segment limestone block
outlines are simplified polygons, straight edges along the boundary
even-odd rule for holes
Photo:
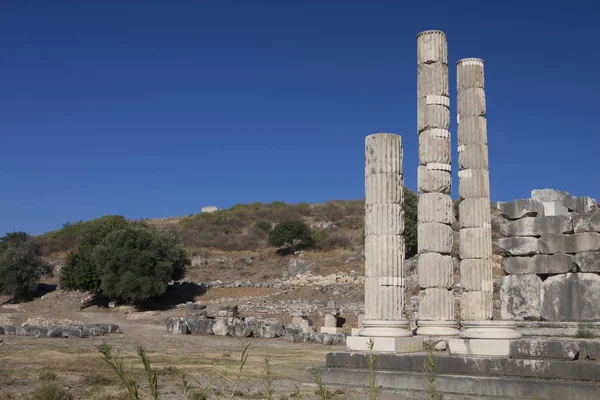
[[[507,274],[551,274],[566,273],[575,269],[576,261],[575,257],[571,255],[558,253],[560,254],[548,255],[536,255],[529,257],[504,257],[502,260],[502,269]]]
[[[452,230],[450,226],[448,225],[437,223],[422,223],[418,225],[418,253],[420,254],[433,252],[443,254],[450,254],[452,249],[453,239]]]
[[[423,97],[417,100],[417,108],[418,132],[422,132],[428,129],[441,129],[448,130],[450,125],[450,110],[448,105],[436,104],[441,102],[436,98],[430,99],[428,105],[427,97]]]
[[[498,202],[497,207],[503,217],[510,219],[518,219],[526,217],[544,216],[544,208],[542,203],[536,200],[530,199],[521,199],[510,202]]]
[[[453,215],[453,203],[452,199],[449,195],[440,193],[423,193],[419,195],[418,202],[418,222],[421,223],[435,222],[447,224],[451,224],[454,220]]]
[[[460,244],[460,253],[461,259],[484,258],[492,258],[492,240],[491,227],[485,227],[483,228],[463,228],[459,230]]]
[[[596,211],[591,213],[579,214],[573,214],[573,225],[575,233],[592,232],[600,232],[600,212]]]
[[[424,131],[419,134],[419,161],[420,165],[426,165],[432,163],[451,164],[451,149],[450,134],[448,130],[440,129],[430,129]]]
[[[576,254],[575,259],[576,264],[579,266],[580,271],[585,272],[600,272],[600,252],[581,252]]]
[[[569,213],[568,208],[563,205],[562,203],[556,202],[542,202],[544,208],[544,212],[545,216],[550,216],[569,215]]]
[[[189,332],[188,327],[184,318],[181,318],[173,317],[168,319],[167,324],[167,332],[177,334],[186,334]],[[62,333],[61,331],[61,335],[62,337]]]
[[[539,246],[538,239],[533,237],[517,237],[513,238],[500,238],[497,243],[498,250],[501,254],[511,256],[525,256],[537,254],[539,253]]]
[[[450,173],[446,171],[436,170],[431,170],[424,166],[419,166],[417,174],[418,176],[418,189],[419,193],[439,193],[450,194],[452,178]]]
[[[395,282],[392,278],[380,277],[365,277],[365,318],[371,320],[399,320],[403,319],[403,315],[404,303],[402,287],[403,283],[401,278],[396,278]]]
[[[539,339],[527,338],[529,339],[512,340],[510,346],[510,357],[515,358],[535,358],[572,360],[576,359],[582,349],[585,348],[585,342],[574,340]]]
[[[421,64],[417,65],[417,99],[429,95],[440,95],[449,97],[448,65],[447,64],[436,62],[437,63]]]
[[[493,292],[492,259],[490,258],[485,258],[481,259],[464,259],[460,261],[460,272],[461,282],[465,291],[478,291]]]
[[[202,317],[190,317],[186,319],[186,323],[191,334],[202,335],[213,335],[212,328],[215,320]]]
[[[592,198],[585,196],[573,196],[573,207],[567,206],[567,207],[572,210],[578,213],[589,213],[594,211],[597,209],[596,204],[596,200]]]
[[[508,222],[502,225],[500,229],[500,233],[505,236],[511,237],[528,236],[540,236],[543,234],[552,234],[573,233],[573,225],[571,216],[567,215],[568,216],[553,216],[531,217],[527,217],[517,220]]]
[[[365,237],[365,277],[403,277],[404,252],[404,238],[399,235],[371,235]]]
[[[212,327],[213,334],[217,336],[227,336],[229,332],[228,329],[228,325],[229,325],[226,319],[227,318],[217,318],[214,323]]]
[[[490,226],[491,220],[491,215],[490,202],[489,198],[482,197],[480,198],[471,198],[463,199],[459,204],[459,220],[461,228],[470,228]]]
[[[501,318],[504,320],[539,320],[541,317],[541,300],[542,282],[541,278],[534,274],[522,274],[520,275],[510,275],[503,278],[500,291],[501,305]]]
[[[535,189],[531,191],[531,199],[542,202],[558,202],[564,205],[572,204],[573,200],[571,195],[566,192],[553,189]]]
[[[493,294],[492,292],[476,291],[472,291],[468,292],[463,292],[461,296],[461,320],[479,321],[492,319],[492,298]]]
[[[472,144],[487,144],[487,122],[485,117],[479,116],[460,115],[457,132],[458,146]]]
[[[454,318],[454,299],[452,291],[442,288],[428,288],[421,291],[419,295],[419,316],[421,320],[432,321],[440,320],[445,321],[452,321]]]
[[[509,353],[510,340],[506,339],[501,340],[495,339],[490,340],[486,339],[455,339],[453,338],[448,340],[449,354],[454,355],[481,356],[508,357]]]
[[[404,211],[401,204],[387,203],[381,203],[377,204],[365,204],[365,235],[401,235],[404,230]]]
[[[486,105],[485,92],[483,88],[469,88],[458,91],[458,111],[462,117],[465,116],[485,116],[486,112]]]
[[[468,169],[466,170],[462,170],[458,172],[459,182],[459,195],[461,199],[481,197],[489,198],[490,196],[489,171],[485,169]]]
[[[397,173],[380,173],[376,174],[370,174],[365,177],[365,204],[392,203],[399,204],[403,204],[403,176]]]
[[[476,58],[466,58],[458,61],[457,64],[457,87],[458,91],[469,88],[484,88],[484,65],[483,60]]]
[[[413,337],[373,337],[373,351],[382,352],[405,353],[423,352],[423,338],[418,336]],[[360,351],[362,352],[369,351],[369,344],[371,337],[353,336],[355,335],[346,338],[346,349],[349,351]]]
[[[568,273],[566,274],[552,276],[548,278],[543,282],[541,295],[542,305],[542,317],[548,321],[598,321],[600,318],[600,286],[600,276],[590,273]]]
[[[438,62],[447,65],[447,41],[445,33],[436,29],[422,32],[417,35],[417,64],[429,64]]]
[[[400,136],[392,133],[378,133],[366,137],[365,142],[365,176],[381,173],[394,173],[402,175],[403,171],[403,166],[402,162],[403,158],[402,141]]]
[[[331,327],[335,328],[338,327],[338,318],[335,316],[331,314],[326,314],[324,317],[324,322],[323,326],[326,327]]]
[[[541,254],[572,253],[595,251],[600,251],[600,233],[590,232],[580,233],[567,235],[565,234],[542,234],[539,240],[539,249]]]
[[[448,255],[443,255],[436,253],[427,253],[419,255],[418,259],[418,274],[419,284],[421,288],[451,288],[453,283],[453,264],[452,257]]]
[[[459,170],[478,169],[482,169],[486,170],[489,168],[488,153],[488,148],[487,144],[470,144],[466,145],[458,145],[458,158]]]

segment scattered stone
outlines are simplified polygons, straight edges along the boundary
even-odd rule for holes
[[[590,273],[568,273],[549,277],[543,282],[541,295],[542,305],[542,317],[547,321],[596,321],[600,319],[600,287],[600,276]]]
[[[500,253],[504,255],[513,256],[524,256],[533,255],[539,253],[538,239],[531,237],[511,237],[507,238],[500,238],[498,241],[497,247]]]
[[[445,351],[447,348],[447,342],[443,340],[439,342],[434,346],[434,350],[439,351]]]
[[[503,278],[500,292],[501,304],[501,316],[503,320],[540,320],[542,315],[541,308],[541,298],[542,282],[541,278],[534,274],[522,274],[518,275],[508,275]]]
[[[530,257],[504,257],[502,260],[502,270],[507,274],[550,274],[565,273],[574,271],[577,265],[581,265],[574,256],[562,253],[551,255],[534,255]]]
[[[539,247],[540,253],[545,254],[568,253],[574,254],[579,252],[596,251],[600,251],[600,233],[590,232],[585,233],[579,233],[570,235],[556,234],[543,234],[539,240]]]
[[[512,220],[526,217],[545,216],[543,204],[539,201],[531,199],[521,199],[510,202],[498,202],[497,207],[501,215]]]
[[[188,327],[186,322],[184,318],[170,318],[167,322],[167,332],[177,334],[187,334],[188,332]]]
[[[108,308],[111,309],[116,307],[116,302],[109,302],[108,304]]]
[[[554,216],[532,217],[528,217],[513,221],[510,221],[500,227],[500,233],[505,236],[511,237],[534,236],[540,237],[543,234],[554,234],[573,233],[573,224],[570,216]]]

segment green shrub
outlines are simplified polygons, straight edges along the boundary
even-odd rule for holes
[[[21,232],[16,233],[10,233],[0,239],[0,294],[11,295],[17,298],[26,298],[32,294],[36,289],[39,281],[45,274],[51,272],[50,266],[36,255],[34,246],[27,235]]]
[[[303,222],[299,220],[287,220],[280,223],[270,231],[268,239],[270,245],[276,247],[281,247],[286,246],[293,249],[296,246],[302,246],[304,247],[312,245],[312,240],[310,228]]]
[[[106,216],[88,223],[77,231],[80,236],[78,242],[77,248],[68,254],[61,272],[59,283],[62,288],[68,290],[77,290],[95,293],[100,292],[101,286],[101,281],[94,261],[92,255],[95,247],[103,241],[110,233],[124,228],[133,224],[121,216]]]
[[[50,371],[42,371],[39,375],[39,380],[44,381],[51,381],[56,380],[59,378],[58,377],[54,372]]]
[[[409,258],[417,254],[418,249],[417,244],[417,230],[418,196],[411,190],[405,186],[404,189],[404,232],[403,236],[405,241],[406,258]]]
[[[38,389],[33,392],[30,398],[32,400],[73,400],[74,398],[72,394],[55,383],[50,383],[52,384],[47,384]]]
[[[179,238],[171,232],[139,226],[129,226],[123,229],[117,230],[108,234],[101,244],[97,245],[93,251],[93,261],[96,267],[101,283],[101,292],[112,299],[127,304],[136,304],[165,293],[169,281],[182,279],[185,274],[186,268],[190,261]]]
[[[270,232],[272,228],[272,224],[269,222],[264,220],[260,220],[255,223],[255,227],[258,229],[268,233],[269,232]]]

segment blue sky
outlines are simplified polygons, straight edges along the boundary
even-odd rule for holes
[[[417,145],[416,120],[416,33],[439,28],[448,34],[452,102],[455,107],[455,61],[468,56],[485,59],[492,201],[529,197],[530,189],[550,187],[600,199],[597,157],[600,147],[598,112],[600,49],[599,6],[592,1],[428,1],[424,2],[348,0],[282,1],[118,0],[60,1],[0,0],[0,157],[1,163],[0,232],[23,230],[34,235],[61,227],[62,223],[95,218],[107,214],[120,214],[130,218],[166,217],[200,212],[202,206],[215,205],[221,208],[254,201],[319,202],[335,199],[358,199],[364,196],[364,137],[375,132],[393,132],[403,135],[405,159],[405,185],[416,190]],[[456,120],[451,129],[456,162]]]

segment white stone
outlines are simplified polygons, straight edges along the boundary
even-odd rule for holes
[[[501,318],[504,320],[537,320],[541,319],[541,300],[542,282],[541,278],[534,274],[520,274],[518,275],[508,275],[503,278],[500,291],[501,309]]]
[[[418,325],[417,334],[419,336],[455,336],[459,334],[459,330],[457,329],[457,325],[455,321],[445,321],[439,320],[435,321],[423,320],[420,319],[417,324]]]
[[[562,203],[558,202],[542,202],[544,209],[544,215],[547,216],[565,216],[569,214],[568,208],[563,205]]]
[[[380,352],[411,353],[423,351],[423,338],[419,337],[403,337],[399,338],[393,337],[372,337],[350,336],[346,338],[346,351],[369,351],[369,345],[370,339],[373,339],[373,351]]]
[[[476,58],[466,58],[458,61],[457,64],[457,89],[459,90],[470,88],[484,88],[484,65],[483,60]]]
[[[365,204],[365,235],[402,235],[404,228],[404,211],[401,204],[387,203],[381,203],[377,204]]]
[[[484,258],[492,258],[492,240],[491,227],[485,227],[483,228],[463,228],[459,230],[460,246],[460,253],[461,259]]]
[[[468,89],[463,89],[458,92],[458,111],[462,117],[471,116],[485,116],[486,112],[486,105],[485,92],[483,88],[466,88]]]
[[[370,235],[365,237],[365,277],[402,277],[404,264],[404,238],[399,235]]]
[[[460,261],[460,266],[461,282],[463,285],[465,291],[478,291],[493,292],[493,281],[492,268],[493,264],[491,258],[485,258],[483,259],[464,259]]]
[[[509,354],[510,340],[506,339],[497,339],[493,340],[483,339],[449,339],[448,342],[449,351],[451,355],[465,355],[488,356],[508,357]]]
[[[324,317],[324,325],[322,326],[330,328],[332,327],[335,328],[337,327],[337,319],[334,315],[330,314],[326,314]]]
[[[488,144],[487,135],[487,122],[484,116],[470,116],[464,115],[461,116],[457,131],[458,145],[479,144]]]
[[[401,204],[403,203],[403,176],[397,173],[379,173],[367,175],[365,181],[365,205],[386,203]]]
[[[406,320],[365,320],[363,322],[363,328],[359,332],[359,336],[368,337],[408,337],[412,336],[409,322]]]
[[[451,164],[451,158],[450,135],[448,130],[440,129],[430,129],[424,131],[419,134],[419,161],[420,165],[426,165],[432,163]]]
[[[343,333],[343,328],[335,327],[325,327],[325,326],[320,328],[320,333],[335,334]]]
[[[389,133],[378,133],[366,137],[365,142],[365,176],[381,173],[394,173],[402,175],[403,171],[402,162],[403,162],[402,141],[400,135]]]
[[[476,169],[483,169],[487,170],[489,168],[488,153],[488,146],[485,144],[469,144],[465,145],[459,145],[458,150],[458,160],[459,170]]]
[[[433,222],[446,224],[450,224],[454,221],[453,212],[453,203],[452,199],[449,195],[441,193],[423,193],[419,195],[418,208],[418,223],[428,223]]]
[[[489,198],[490,196],[489,171],[485,169],[466,169],[458,172],[459,182],[459,195],[462,199],[482,197]]]
[[[418,236],[418,250],[419,254],[427,253],[431,252],[443,254],[450,254],[452,250],[453,240],[453,235],[451,227],[448,225],[437,223],[422,223],[417,226]]]
[[[436,29],[422,32],[417,35],[417,64],[430,64],[438,62],[447,65],[448,61],[447,48],[447,41],[445,33]]]
[[[365,317],[371,320],[402,320],[404,317],[403,311],[404,301],[404,294],[402,277],[395,280],[390,277],[382,277],[366,277],[364,285],[365,287]]]
[[[452,291],[442,288],[427,288],[420,291],[419,300],[419,312],[420,320],[427,321],[454,321],[454,299]]]
[[[501,254],[511,256],[527,256],[537,254],[539,253],[539,239],[532,237],[515,237],[513,238],[500,238],[497,243],[498,249]]]
[[[461,296],[461,318],[463,321],[468,320],[490,320],[492,317],[492,292],[476,291],[471,291],[467,292],[463,292]]]
[[[419,284],[421,288],[431,288],[435,287],[442,288],[450,288],[453,283],[453,263],[451,255],[443,255],[436,253],[424,253],[419,256],[417,262]]]
[[[451,188],[452,177],[450,173],[446,171],[436,170],[431,170],[424,166],[419,166],[417,174],[418,182],[418,189],[419,193],[429,193],[434,192],[439,193],[450,194]]]
[[[478,228],[491,226],[491,211],[489,198],[482,197],[480,198],[473,198],[463,199],[459,204],[459,212],[460,228]]]
[[[422,132],[429,129],[436,129],[434,128],[448,130],[450,125],[450,110],[448,106],[439,104],[427,104],[427,97],[418,99],[418,107],[417,111],[418,123],[418,132]]]
[[[425,97],[428,95],[436,95],[449,96],[448,65],[443,63],[438,62],[426,64],[422,63],[417,66],[417,98]]]
[[[460,337],[464,339],[519,339],[522,335],[517,330],[517,324],[513,321],[501,321],[479,320],[472,321],[463,321],[462,324],[463,329],[461,332]]]

